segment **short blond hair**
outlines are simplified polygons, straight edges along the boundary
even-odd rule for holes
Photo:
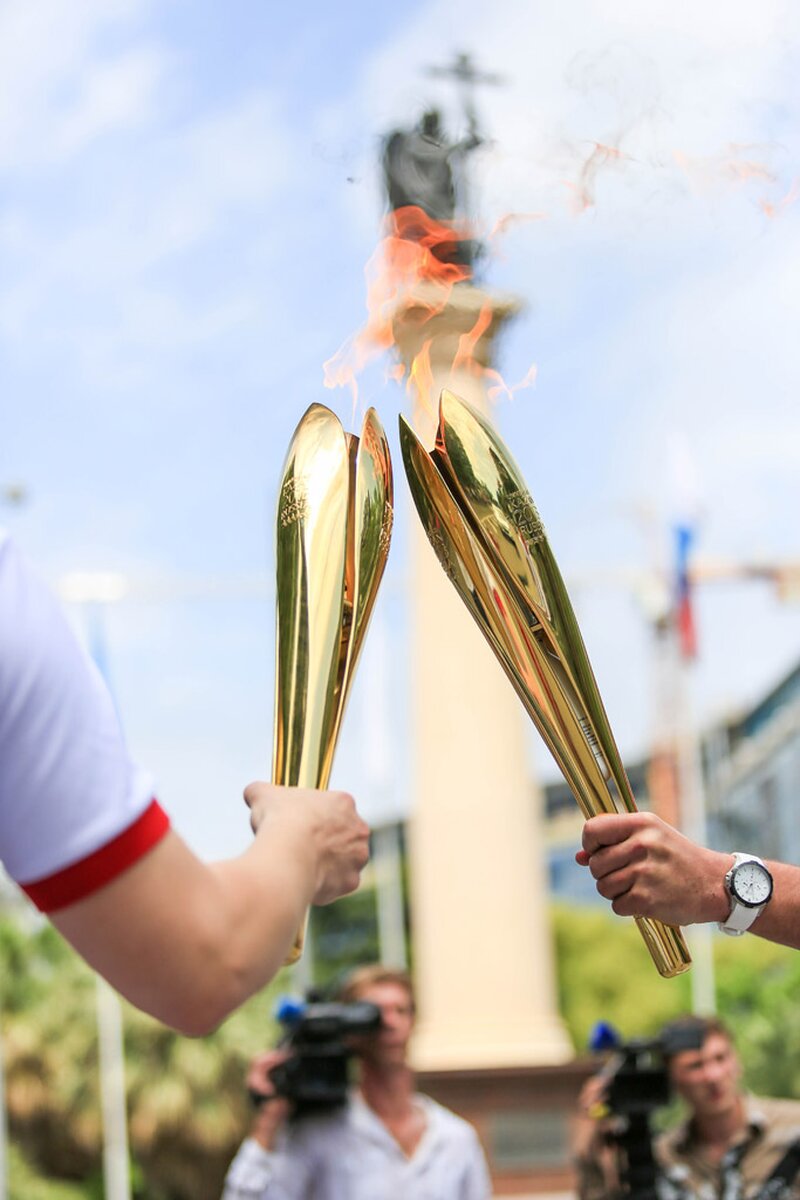
[[[404,969],[392,968],[377,963],[359,966],[348,973],[338,991],[339,999],[346,1004],[360,999],[365,990],[373,986],[383,984],[395,984],[404,989],[408,995],[413,1010],[415,1006],[414,990],[409,972]]]

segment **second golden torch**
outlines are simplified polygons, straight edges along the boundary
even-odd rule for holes
[[[636,811],[635,801],[609,723],[567,591],[532,499],[511,454],[483,415],[448,391],[442,392],[436,441],[431,453],[424,449],[407,423],[400,417],[400,438],[406,474],[422,524],[442,566],[492,648],[565,777],[585,817],[626,810]],[[671,978],[687,969],[691,961],[681,930],[649,918],[636,917],[637,924],[660,975]]]
[[[317,403],[307,410],[295,431],[283,469],[276,521],[276,677],[272,780],[278,784],[314,788],[327,787],[345,703],[388,554],[392,524],[392,474],[388,444],[374,409],[366,412],[360,437],[345,433],[336,415]],[[304,930],[300,930],[287,963],[296,962],[302,953]]]

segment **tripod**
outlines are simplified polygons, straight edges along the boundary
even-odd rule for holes
[[[625,1128],[613,1135],[618,1150],[620,1186],[619,1197],[623,1200],[658,1200],[657,1180],[659,1171],[653,1152],[653,1141],[650,1123],[650,1111],[637,1110],[626,1114]]]

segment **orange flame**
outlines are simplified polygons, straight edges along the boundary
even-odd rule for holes
[[[762,210],[769,219],[774,219],[781,215],[789,207],[795,202],[800,194],[800,180],[795,179],[788,191],[780,200],[773,202],[763,199],[759,202]]]
[[[502,395],[512,401],[518,392],[534,386],[538,373],[538,366],[534,362],[529,368],[522,380],[509,387],[498,372],[489,368],[485,369],[484,373],[487,378],[494,378],[497,382],[487,389],[487,398],[494,404]]]
[[[457,350],[451,369],[455,370],[463,366],[476,371],[480,369],[474,358],[475,349],[480,339],[492,323],[492,306],[487,300],[484,304],[472,329],[466,333],[460,336]]]
[[[436,222],[418,207],[410,206],[391,213],[386,219],[384,236],[366,266],[368,318],[364,327],[348,339],[323,366],[325,387],[346,387],[351,388],[355,404],[358,398],[357,375],[370,361],[395,344],[394,322],[404,297],[414,293],[414,306],[421,311],[423,324],[444,309],[454,285],[471,277],[470,265],[457,261],[459,244],[474,234],[466,224]],[[461,335],[451,369],[465,370],[495,381],[489,396],[511,395],[528,382],[509,389],[498,373],[483,367],[475,359],[476,348],[493,321],[491,305],[486,301],[471,330]],[[398,382],[406,378],[406,393],[417,396],[424,407],[433,409],[434,377],[431,362],[431,339],[427,339],[407,372],[404,363],[396,363],[387,368],[384,378]],[[511,214],[503,227],[515,220],[536,219],[545,214]]]
[[[729,153],[703,158],[692,158],[680,151],[674,151],[675,162],[695,187],[702,191],[722,182],[731,182],[735,184],[743,184],[755,180],[768,183],[775,183],[775,175],[762,163],[742,156],[742,152],[753,148],[734,144],[729,147]]]
[[[547,219],[548,214],[541,211],[534,211],[530,212],[515,212],[509,213],[500,218],[496,221],[489,234],[489,240],[493,241],[497,238],[505,234],[513,225]]]
[[[431,413],[435,412],[435,407],[433,395],[434,381],[430,353],[432,339],[427,339],[413,361],[410,369],[406,388],[407,394],[411,396],[415,394],[424,408]]]
[[[602,169],[610,165],[616,165],[629,157],[617,147],[609,146],[599,142],[594,142],[592,151],[581,169],[577,182],[565,182],[565,186],[574,193],[572,207],[576,213],[581,213],[595,205],[595,193],[597,177]]]
[[[470,277],[470,266],[454,260],[458,244],[469,233],[465,226],[439,224],[414,205],[390,213],[386,222],[386,234],[366,266],[368,319],[364,327],[346,341],[334,355],[323,364],[325,387],[350,387],[357,396],[356,376],[369,362],[394,344],[393,322],[401,298],[422,282],[437,285],[429,301],[429,316],[444,309],[453,284]]]

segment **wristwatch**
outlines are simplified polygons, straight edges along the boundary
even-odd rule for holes
[[[731,899],[731,908],[727,919],[718,926],[723,933],[734,936],[739,936],[748,930],[772,897],[773,889],[773,878],[765,863],[758,857],[751,854],[737,852],[733,854],[734,861],[724,880],[725,888]]]

